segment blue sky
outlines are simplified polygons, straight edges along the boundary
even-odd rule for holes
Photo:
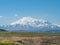
[[[40,18],[45,19],[53,23],[60,24],[60,0],[0,0],[0,25],[8,24],[17,20],[23,17],[29,16],[35,18]]]

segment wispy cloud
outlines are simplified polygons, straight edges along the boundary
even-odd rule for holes
[[[1,19],[3,16],[0,16]]]

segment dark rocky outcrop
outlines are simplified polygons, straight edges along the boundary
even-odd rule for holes
[[[0,29],[0,31],[5,32],[8,30]]]

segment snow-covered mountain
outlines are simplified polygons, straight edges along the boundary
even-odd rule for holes
[[[58,31],[59,30],[60,32],[60,26],[56,24],[51,23],[46,20],[41,19],[37,19],[30,17],[24,17],[8,25],[6,25],[0,26],[1,29],[5,29],[11,31],[18,31],[16,32],[23,31],[27,31],[30,32],[28,31],[37,32],[45,32],[54,31]]]

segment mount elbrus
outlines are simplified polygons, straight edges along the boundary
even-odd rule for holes
[[[19,32],[60,32],[60,26],[59,26],[56,24],[50,23],[49,21],[41,19],[37,19],[30,17],[24,17],[8,25],[6,25],[0,26],[0,29],[4,29],[9,31],[13,31],[16,32],[14,31]]]

